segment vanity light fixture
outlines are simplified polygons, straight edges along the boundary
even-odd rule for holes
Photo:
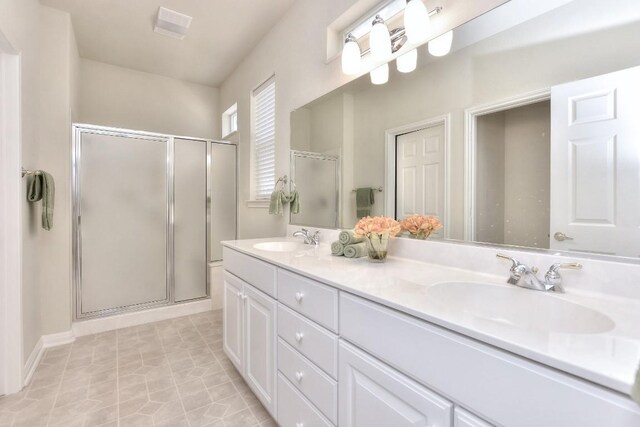
[[[360,73],[361,67],[361,51],[356,39],[350,32],[345,40],[345,44],[342,53],[342,70],[344,74],[351,75],[356,75]]]
[[[373,59],[377,61],[383,61],[388,59],[392,54],[392,44],[389,30],[383,19],[377,14],[372,23],[372,28],[370,34],[370,49]]]
[[[452,46],[453,36],[453,31],[449,31],[445,33],[432,40],[428,44],[428,50],[430,54],[434,56],[439,57],[447,55],[450,51]]]
[[[390,31],[382,17],[378,14],[374,17],[369,37],[369,48],[361,52],[357,39],[351,32],[345,39],[342,55],[342,72],[348,75],[358,75],[361,71],[362,62],[361,58],[370,52],[373,60],[377,62],[389,61],[392,55],[402,48],[408,40],[412,44],[418,44],[428,38],[431,31],[430,17],[441,12],[443,8],[439,6],[428,12],[422,0],[407,0],[404,17],[405,27],[396,28]],[[452,32],[443,35],[429,42],[429,50],[435,56],[442,56],[447,54],[451,48]],[[399,72],[408,73],[416,69],[417,63],[417,49],[412,49],[397,58],[396,65]],[[383,84],[388,81],[389,69],[388,64],[384,64],[374,69],[369,73],[373,84]]]
[[[431,26],[429,13],[422,0],[407,0],[407,4],[404,13],[404,25],[408,41],[414,44],[420,43],[426,40],[430,34],[431,30]]]
[[[375,85],[381,85],[387,83],[389,78],[389,67],[388,63],[385,63],[380,66],[374,69],[370,73],[371,83]]]

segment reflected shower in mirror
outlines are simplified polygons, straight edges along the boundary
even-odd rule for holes
[[[640,257],[640,218],[634,213],[640,211],[640,155],[635,147],[640,130],[633,117],[640,113],[640,99],[637,95],[640,78],[640,11],[635,0],[611,0],[604,6],[599,0],[573,0],[537,3],[535,7],[523,8],[524,0],[513,0],[455,29],[452,52],[443,58],[420,54],[417,70],[409,75],[392,71],[388,84],[374,87],[365,75],[293,111],[291,117],[291,148],[340,156],[339,205],[314,225],[332,223],[337,216],[339,228],[352,228],[357,220],[355,188],[384,188],[371,207],[371,215],[386,215],[400,219],[413,213],[438,216],[445,227],[432,237],[493,244],[633,257]]]
[[[293,150],[291,154],[291,169],[292,185],[298,193],[300,208],[298,213],[291,212],[290,224],[328,228],[336,228],[338,224],[338,212],[339,208],[338,199],[338,186],[339,180],[338,163],[338,157],[319,153],[299,151]]]

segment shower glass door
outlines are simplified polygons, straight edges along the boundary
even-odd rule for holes
[[[167,264],[169,241],[169,139],[158,136],[83,129],[76,131],[74,177],[75,184],[76,246],[76,314],[78,318],[106,314],[127,308],[166,303],[170,298]]]

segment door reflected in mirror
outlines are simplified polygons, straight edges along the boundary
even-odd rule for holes
[[[358,218],[354,188],[383,188],[370,207],[371,215],[385,215],[400,219],[413,213],[438,216],[445,227],[432,237],[494,244],[632,257],[640,257],[640,183],[639,121],[632,119],[640,114],[640,55],[640,9],[634,0],[611,0],[604,9],[598,0],[565,1],[516,14],[507,14],[511,1],[455,29],[451,53],[443,58],[419,54],[418,70],[408,75],[392,71],[387,85],[373,86],[365,75],[294,111],[291,116],[291,149],[339,156],[338,202],[333,211],[309,220],[317,225],[336,222],[339,228],[352,228]]]

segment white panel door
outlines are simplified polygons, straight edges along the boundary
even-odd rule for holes
[[[453,404],[449,402],[363,352],[341,340],[339,358],[339,426],[344,427],[451,427]]]
[[[224,276],[223,299],[223,345],[224,351],[239,372],[243,374],[244,363],[243,344],[243,339],[244,321],[242,283],[239,279],[225,272]]]
[[[444,214],[445,143],[444,130],[444,125],[439,125],[397,136],[396,141],[396,218],[401,219],[411,214],[434,215],[443,220]],[[441,234],[444,230],[441,230],[435,234]]]
[[[630,69],[553,87],[551,102],[551,200],[550,240],[552,249],[557,249],[596,252],[635,257],[640,257],[640,145],[637,140],[640,133],[640,121],[637,116],[640,109],[640,66]]]
[[[276,341],[276,301],[265,294],[250,286],[245,284],[243,291],[245,318],[245,379],[250,387],[268,411],[275,417],[275,401],[276,385],[275,377],[277,368],[275,355]]]

